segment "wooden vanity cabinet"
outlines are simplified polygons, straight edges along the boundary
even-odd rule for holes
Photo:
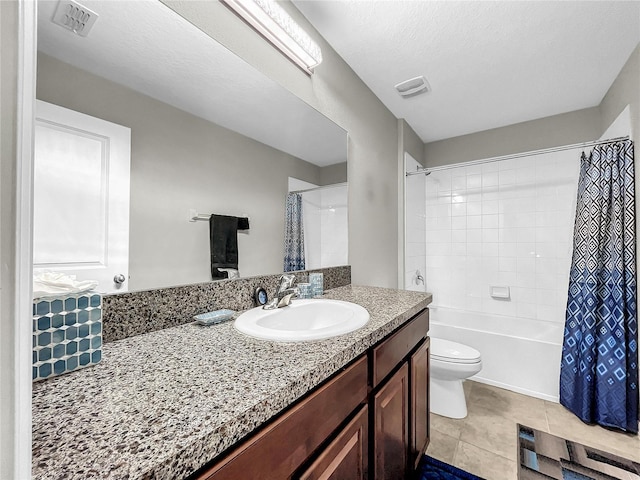
[[[410,477],[427,447],[429,439],[429,405],[428,401],[429,367],[428,310],[424,310],[348,366],[238,445],[189,478],[193,480],[284,479],[309,480],[322,479],[345,480],[401,480]]]
[[[373,384],[372,419],[373,428],[371,469],[375,480],[394,480],[408,478],[416,468],[429,443],[429,405],[428,401],[429,365],[428,310],[424,310],[370,352],[370,366]]]

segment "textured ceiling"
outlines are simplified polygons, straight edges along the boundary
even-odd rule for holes
[[[81,4],[100,15],[88,36],[83,38],[51,22],[58,1],[40,0],[38,4],[38,49],[48,55],[135,90],[320,166],[346,161],[346,132],[279,85],[269,79],[168,8],[156,0],[122,0],[118,1],[80,0]]]
[[[600,1],[575,2],[571,1],[459,1],[293,0],[296,6],[396,117],[405,118],[425,143],[598,105],[640,39],[640,2]],[[424,74],[432,88],[432,92],[405,99],[398,96],[394,84]]]

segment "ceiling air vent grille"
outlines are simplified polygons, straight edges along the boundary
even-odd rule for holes
[[[54,15],[52,19],[53,22],[85,38],[98,17],[96,13],[72,0],[60,0],[57,7]]]
[[[395,88],[401,96],[406,98],[410,97],[429,91],[430,87],[427,81],[424,76],[419,76],[414,78],[407,80],[395,85]]]

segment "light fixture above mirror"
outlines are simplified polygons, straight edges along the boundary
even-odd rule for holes
[[[312,74],[314,68],[322,62],[322,56],[321,49],[301,27],[273,0],[221,0],[232,10],[290,59],[306,72]]]

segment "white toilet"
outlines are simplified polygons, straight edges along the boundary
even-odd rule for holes
[[[431,337],[430,352],[430,412],[451,418],[466,418],[467,410],[462,381],[481,371],[482,367],[481,354],[472,347],[447,340]]]

